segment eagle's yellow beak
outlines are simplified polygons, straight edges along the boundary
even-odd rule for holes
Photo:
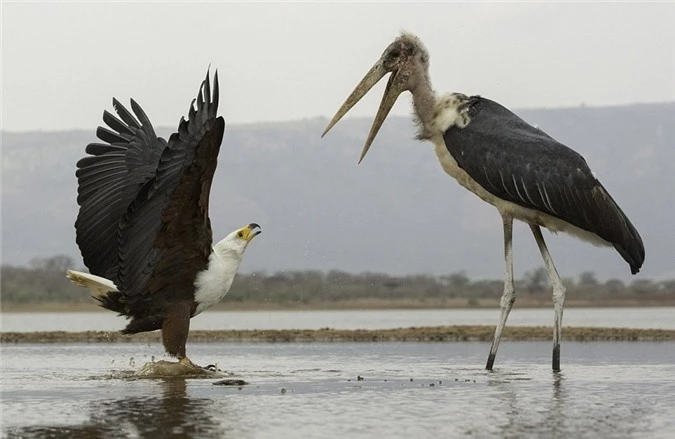
[[[255,223],[251,223],[246,226],[238,231],[237,236],[249,242],[256,236],[262,233],[261,229],[259,225]]]

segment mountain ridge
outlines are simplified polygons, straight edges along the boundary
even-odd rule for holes
[[[215,241],[230,230],[253,221],[262,225],[264,233],[249,249],[242,265],[244,272],[305,269],[384,272],[394,274],[467,272],[471,277],[500,278],[503,272],[501,224],[497,211],[460,186],[441,170],[430,143],[414,141],[415,127],[410,117],[392,116],[386,122],[363,163],[357,166],[358,156],[373,119],[357,118],[342,120],[324,139],[319,138],[329,119],[322,116],[300,120],[227,125],[211,196],[211,217]],[[576,107],[516,110],[517,114],[583,155],[596,174],[641,233],[648,256],[640,276],[658,279],[675,277],[675,235],[668,219],[675,217],[675,103],[644,103],[609,107]],[[74,239],[74,221],[77,214],[75,166],[87,143],[95,141],[95,126],[89,130],[2,132],[2,263],[20,265],[36,257],[65,254],[81,261]],[[595,271],[600,278],[632,279],[627,265],[612,248],[598,249],[567,236],[544,234],[563,278],[574,276],[583,271]],[[514,235],[515,269],[518,274],[542,265],[536,245],[526,226],[517,224]],[[157,134],[167,138],[174,128],[156,127]]]

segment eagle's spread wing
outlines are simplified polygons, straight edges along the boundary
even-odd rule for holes
[[[446,147],[462,169],[487,191],[502,199],[530,209],[539,210],[598,236],[613,245],[630,266],[633,273],[637,273],[644,260],[644,249],[642,241],[636,229],[591,171],[582,156],[556,141],[542,131],[530,125],[500,104],[481,97],[471,97],[468,102],[470,121],[465,128],[451,127],[445,132],[444,139]]]
[[[113,98],[113,105],[121,120],[107,111],[103,113],[103,119],[109,128],[99,127],[96,136],[105,143],[91,143],[86,148],[86,152],[91,155],[82,159],[77,163],[79,213],[76,222],[76,240],[83,256],[84,263],[93,274],[110,279],[116,279],[118,267],[118,231],[119,221],[144,184],[154,176],[159,158],[167,143],[164,139],[157,137],[149,120],[141,108],[135,101],[131,99],[131,107],[136,116],[132,115],[121,103]]]
[[[216,72],[212,98],[208,74],[201,87],[196,103],[191,103],[188,120],[181,119],[177,132],[172,135],[160,158],[153,178],[144,185],[120,220],[119,231],[119,248],[120,268],[116,282],[130,308],[142,303],[149,305],[160,292],[166,300],[192,299],[193,285],[197,272],[206,268],[211,251],[212,235],[208,212],[209,193],[224,129],[223,117],[216,117],[218,102],[218,78]]]

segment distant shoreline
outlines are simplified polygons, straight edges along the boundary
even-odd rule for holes
[[[195,330],[190,332],[189,341],[195,343],[234,342],[262,342],[266,343],[313,342],[488,342],[493,338],[494,326],[450,326],[402,328],[381,330],[340,330],[327,328],[315,330]],[[79,332],[50,331],[46,332],[0,332],[0,344],[35,343],[161,343],[159,331],[129,335],[124,335],[117,331],[89,331]],[[588,342],[599,341],[675,341],[675,330],[615,328],[592,328],[571,327],[563,329],[563,340]],[[519,341],[550,341],[552,334],[551,327],[506,327],[502,340]]]
[[[488,309],[499,308],[499,299],[452,298],[431,300],[427,299],[404,299],[388,300],[374,299],[354,300],[339,302],[307,303],[286,303],[253,301],[237,302],[221,302],[210,309],[216,311],[290,311],[355,310],[430,309]],[[20,303],[7,303],[3,301],[0,305],[0,312],[5,313],[42,312],[111,312],[100,307],[94,302],[80,302],[74,303],[60,302]],[[637,298],[615,299],[602,301],[567,298],[565,308],[610,308],[675,306],[675,299],[644,300]],[[552,308],[551,297],[534,298],[529,296],[516,299],[515,308]]]

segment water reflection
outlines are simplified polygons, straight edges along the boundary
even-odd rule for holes
[[[547,415],[551,431],[551,437],[562,437],[566,434],[567,416],[567,412],[566,405],[569,393],[565,385],[565,377],[563,372],[558,372],[552,371],[553,377],[553,392]]]
[[[523,379],[512,374],[496,374],[489,379],[488,384],[497,390],[495,394],[499,402],[495,412],[504,416],[504,420],[496,423],[499,427],[499,438],[537,438],[541,437],[554,438],[581,437],[633,437],[650,430],[649,422],[644,421],[651,416],[658,417],[653,408],[642,399],[629,397],[632,392],[617,392],[610,384],[604,385],[595,381],[584,384],[584,377],[576,375],[571,379],[561,372],[551,372],[550,392],[544,391],[540,382],[532,382],[531,386]],[[636,395],[641,390],[635,389]]]
[[[227,431],[221,424],[220,416],[227,418],[227,413],[223,413],[223,408],[227,408],[227,401],[219,401],[219,420],[214,419],[208,408],[214,403],[210,398],[190,398],[186,392],[186,379],[171,379],[157,382],[160,392],[153,396],[133,397],[100,400],[92,402],[90,419],[81,425],[71,426],[50,426],[26,427],[6,432],[8,438],[56,438],[85,439],[131,437],[152,438],[227,437]]]
[[[497,410],[505,415],[505,420],[499,424],[500,437],[506,438],[539,437],[547,437],[554,438],[567,436],[569,432],[569,426],[567,420],[567,408],[568,391],[565,385],[565,378],[562,372],[551,372],[552,394],[547,392],[541,392],[539,383],[532,383],[533,392],[523,392],[523,388],[531,387],[528,382],[532,379],[525,373],[511,372],[507,374],[496,373],[490,376],[488,382],[489,386],[497,388],[501,407]]]
[[[487,372],[488,376],[487,383],[489,387],[494,389],[494,394],[498,401],[492,412],[498,415],[502,414],[505,418],[501,423],[498,419],[495,423],[499,426],[501,436],[508,437],[508,434],[514,431],[518,431],[517,427],[518,419],[521,415],[520,410],[519,396],[513,384],[513,380],[525,380],[526,378],[517,373],[503,373],[495,371],[496,372]]]

